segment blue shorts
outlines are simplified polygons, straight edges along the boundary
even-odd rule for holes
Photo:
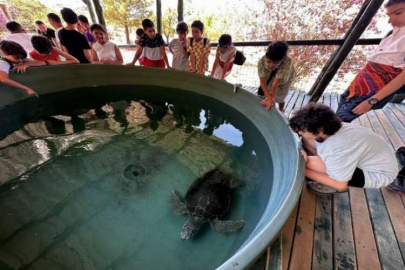
[[[340,100],[338,105],[337,114],[344,122],[351,122],[360,116],[351,112],[353,109],[362,102],[375,94],[376,93],[372,93],[361,97],[355,97],[347,100],[349,93],[349,88],[340,96]],[[372,110],[381,109],[392,99],[395,94],[401,94],[405,93],[405,85],[404,85],[394,93],[381,100],[376,104],[372,108]]]

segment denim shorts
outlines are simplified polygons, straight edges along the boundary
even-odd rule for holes
[[[351,112],[353,109],[362,102],[375,94],[376,93],[371,93],[367,95],[360,97],[356,97],[349,99],[346,98],[349,96],[349,88],[340,96],[340,100],[338,105],[337,114],[344,122],[351,122],[360,116]],[[381,100],[374,105],[373,104],[372,110],[381,109],[392,99],[395,94],[401,94],[405,93],[405,85],[404,85],[394,93]]]

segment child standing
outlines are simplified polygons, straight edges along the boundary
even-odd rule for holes
[[[158,33],[156,33],[154,24],[150,19],[146,19],[142,21],[144,32],[139,42],[139,46],[134,57],[133,61],[126,65],[134,65],[141,56],[143,56],[143,66],[152,67],[165,68],[165,63],[169,69],[170,67],[165,50],[164,42],[162,36]]]
[[[121,65],[123,62],[123,58],[120,50],[117,45],[113,43],[108,40],[107,33],[106,29],[102,25],[98,24],[94,24],[90,27],[91,33],[95,36],[96,40],[92,47],[92,51],[93,63],[102,64],[116,64]]]
[[[218,47],[216,51],[216,57],[211,74],[211,76],[218,79],[223,80],[230,74],[233,64],[236,52],[236,48],[232,44],[232,37],[227,34],[223,34],[220,38]]]
[[[186,41],[188,33],[188,27],[186,23],[182,22],[177,25],[176,30],[178,37],[177,39],[174,39],[170,42],[169,47],[170,52],[173,54],[172,68],[178,70],[183,70],[183,71],[187,70],[189,54],[187,52],[187,41]]]
[[[194,21],[191,26],[192,30],[192,38],[187,39],[187,52],[190,53],[190,61],[188,67],[188,71],[199,74],[204,75],[208,68],[208,58],[211,48],[209,39],[203,37],[204,29],[204,24],[200,21]]]
[[[266,55],[261,58],[258,63],[258,73],[260,80],[260,88],[257,95],[266,97],[260,104],[265,107],[267,111],[277,103],[279,104],[279,110],[283,112],[285,98],[292,83],[295,75],[294,67],[292,59],[287,55],[288,47],[287,43],[282,41],[276,41],[269,44]]]
[[[136,31],[136,38],[135,42],[136,46],[136,49],[138,49],[140,40],[141,40],[141,38],[144,33],[143,29],[142,28],[138,28]],[[143,65],[144,55],[144,53],[142,53],[142,54],[139,59],[139,61],[138,59],[140,65]]]

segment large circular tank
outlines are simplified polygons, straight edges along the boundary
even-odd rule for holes
[[[156,95],[168,96],[183,91],[196,95],[209,97],[236,110],[255,127],[264,139],[261,143],[261,148],[269,152],[268,165],[271,169],[272,175],[268,175],[269,188],[263,202],[265,206],[255,224],[249,224],[249,232],[233,253],[216,269],[245,269],[254,262],[266,248],[278,235],[289,217],[299,198],[304,177],[304,164],[299,152],[300,145],[295,134],[288,127],[287,121],[276,109],[266,112],[259,104],[259,98],[239,87],[235,93],[233,85],[214,79],[192,74],[170,70],[135,67],[100,65],[72,65],[50,67],[30,68],[25,75],[11,74],[11,78],[34,89],[40,97],[44,95],[77,89],[92,88],[93,92],[101,95],[115,87],[133,91],[152,89]],[[0,95],[0,113],[1,137],[17,129],[17,123],[22,119],[31,118],[35,115],[39,101],[27,95],[23,92],[1,84]],[[13,107],[13,103],[27,104],[11,111],[4,109]]]

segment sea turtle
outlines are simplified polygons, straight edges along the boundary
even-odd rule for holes
[[[237,221],[224,221],[223,219],[227,214],[231,204],[232,190],[241,184],[241,181],[235,179],[218,169],[214,169],[195,180],[188,190],[185,197],[185,203],[183,203],[173,190],[170,195],[170,205],[176,215],[181,215],[188,214],[190,218],[183,226],[180,235],[182,240],[191,239],[203,224],[209,222],[212,229],[218,233],[229,233],[234,232],[244,226],[245,221],[241,220]]]

